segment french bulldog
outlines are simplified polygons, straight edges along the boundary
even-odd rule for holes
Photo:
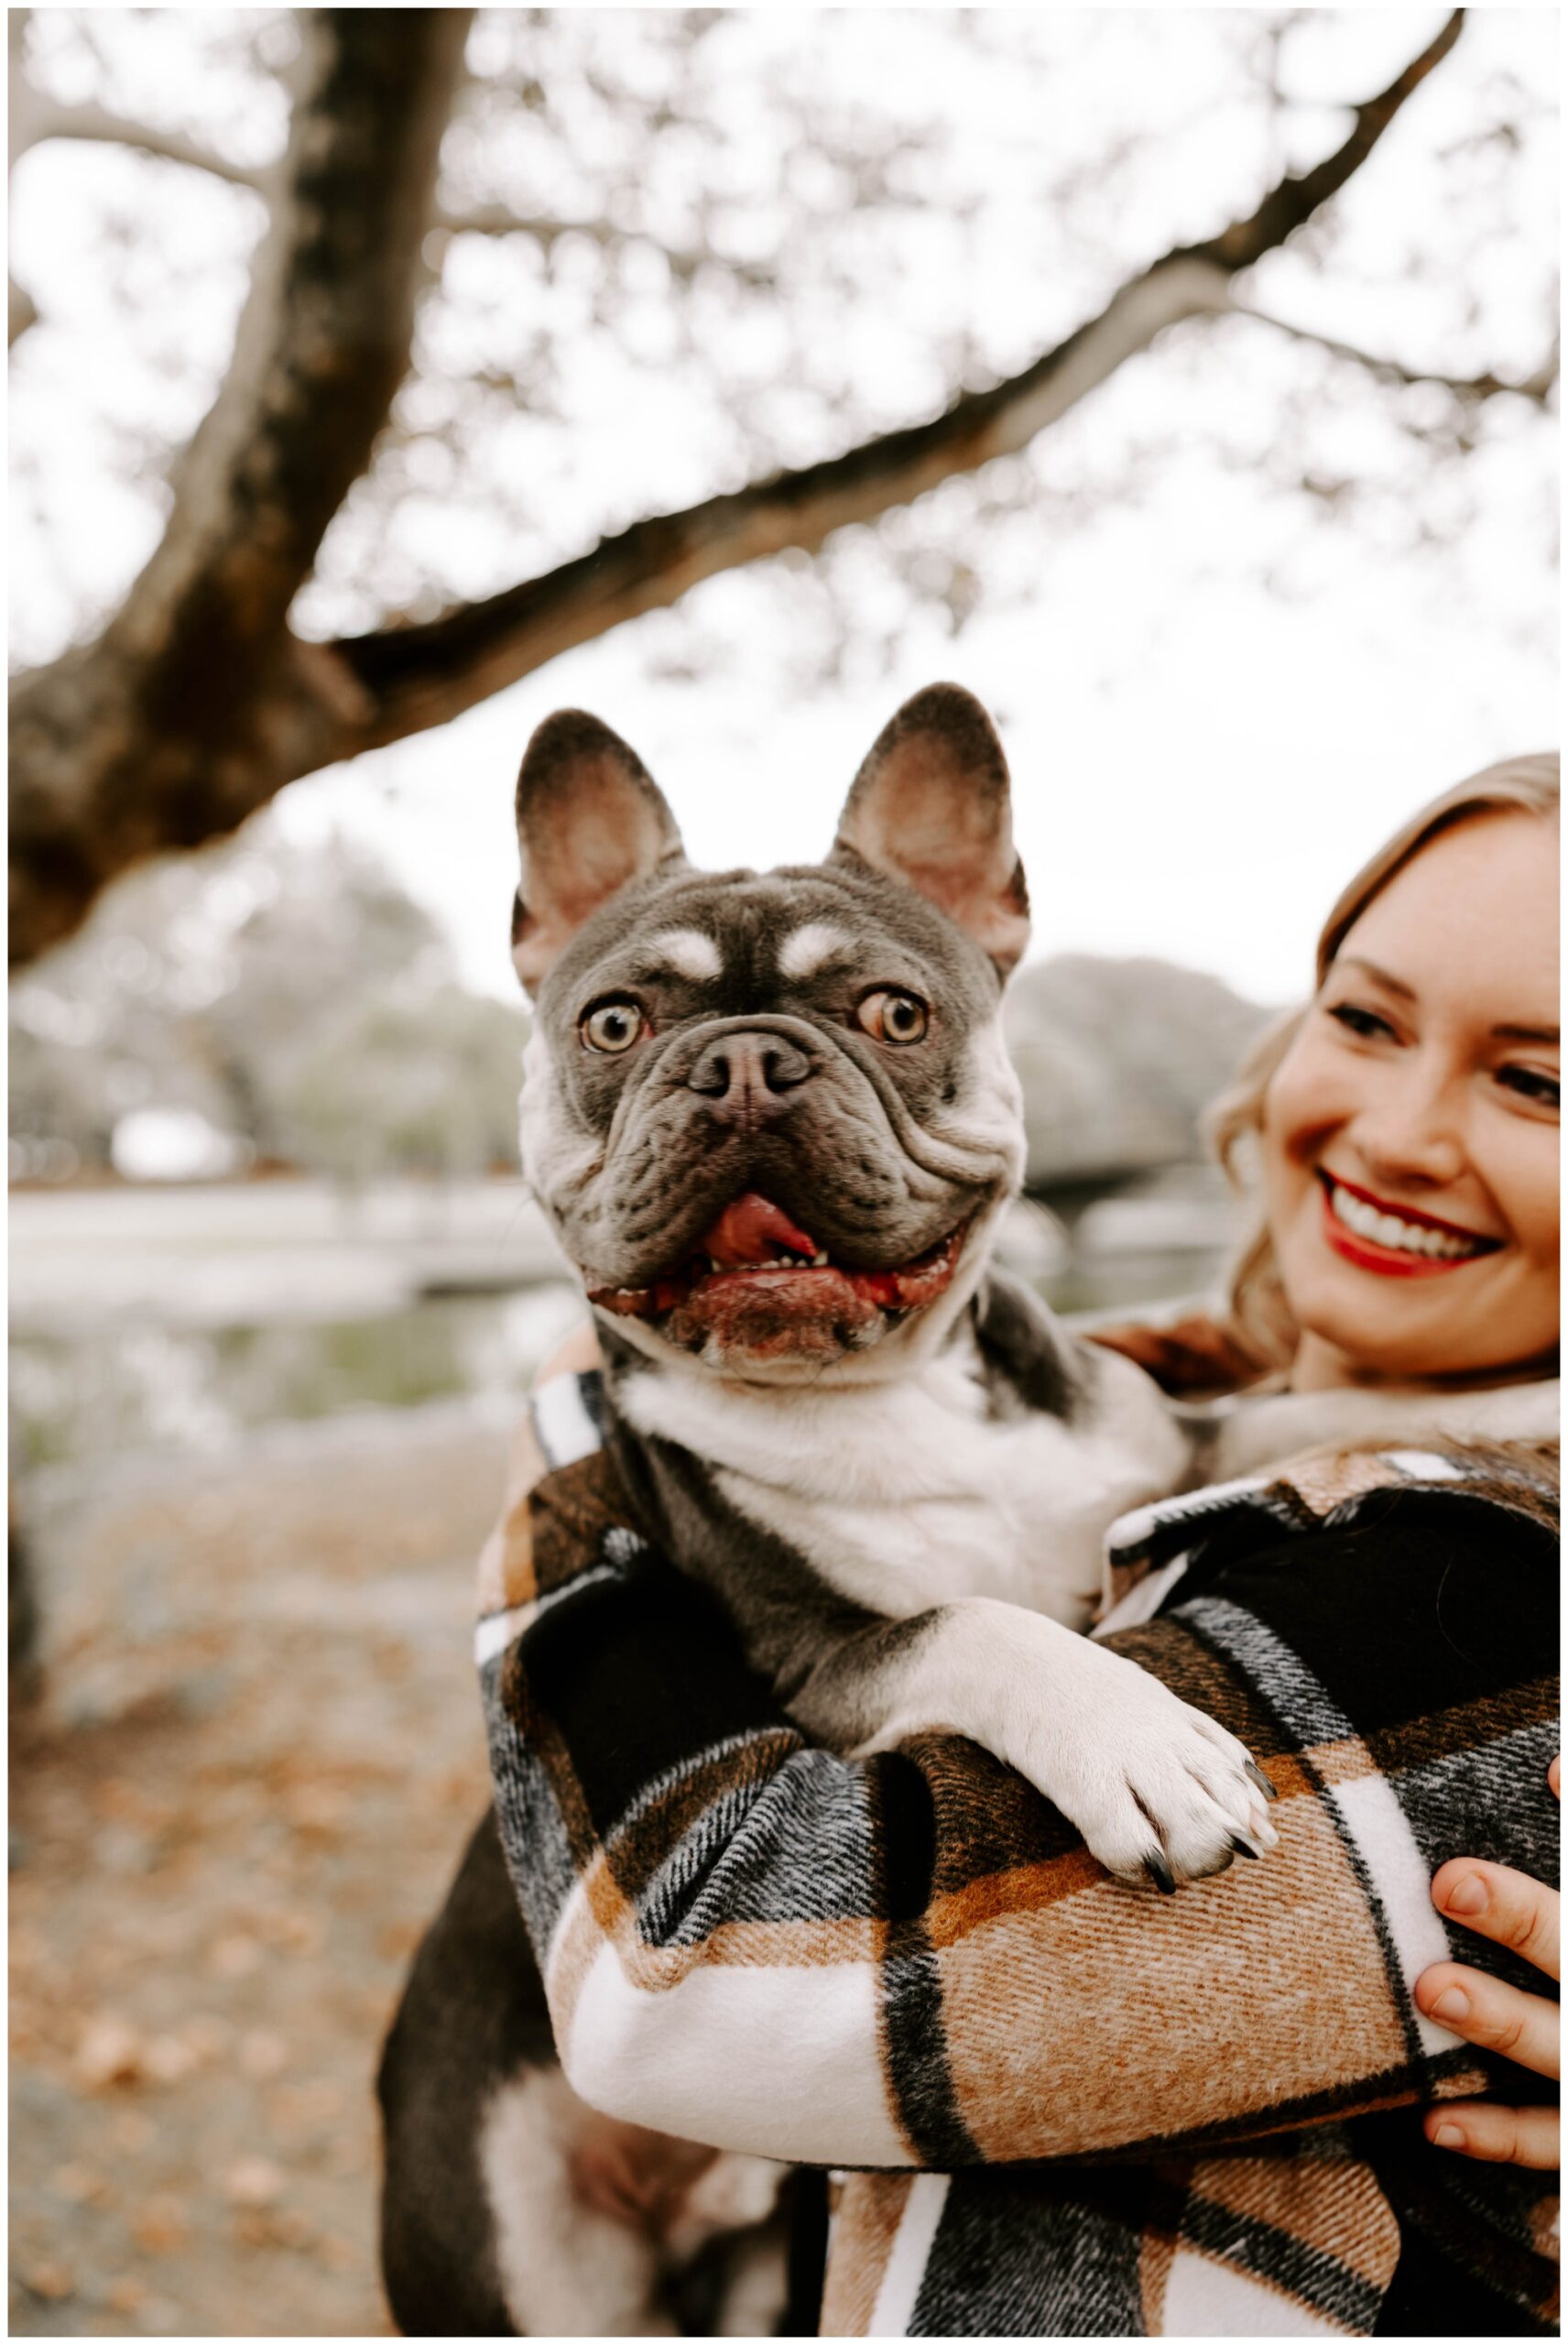
[[[1266,1782],[1239,1741],[1127,1660],[1083,1635],[1100,1589],[1104,1532],[1127,1509],[1324,1442],[1433,1429],[1434,1402],[1353,1392],[1259,1397],[1229,1411],[1175,1406],[1132,1360],[1074,1336],[991,1260],[999,1224],[1022,1185],[1022,1098],[1002,1042],[1002,991],[1029,937],[1027,888],[1013,842],[1007,763],[986,712],[957,685],[934,684],[904,704],[855,776],[827,861],[762,873],[693,869],[667,802],[636,754],[596,717],[569,710],[546,719],[528,744],[516,793],[521,869],[513,928],[514,960],[535,1007],[519,1114],[525,1175],[593,1306],[604,1359],[605,1439],[649,1539],[726,1607],[752,1663],[811,1737],[843,1753],[873,1753],[924,1729],[964,1734],[1029,1779],[1114,1874],[1169,1892],[1273,1845]],[[484,1832],[473,1849],[495,1929],[519,1929]],[[493,2240],[518,2216],[495,2158],[485,2169]],[[1446,1404],[1443,1431],[1488,1432],[1486,1395]],[[508,2326],[529,2325],[527,2278],[502,2286]],[[541,2220],[515,2271],[559,2254]],[[743,2162],[718,2161],[716,2182],[747,2192]],[[537,2051],[521,2059],[536,2100],[545,2089]]]

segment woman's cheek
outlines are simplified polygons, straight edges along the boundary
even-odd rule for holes
[[[1519,1293],[1519,1347],[1524,1355],[1549,1348],[1558,1341],[1560,1329],[1560,1147],[1557,1130],[1543,1127],[1516,1127],[1508,1136],[1510,1162],[1497,1165],[1493,1192],[1506,1217],[1525,1280]]]
[[[1340,1096],[1345,1090],[1336,1056],[1308,1028],[1298,1037],[1275,1074],[1263,1101],[1262,1154],[1271,1218],[1289,1194],[1298,1195],[1312,1179],[1312,1171],[1332,1131],[1354,1111],[1354,1103]]]
[[[1561,1205],[1559,1138],[1555,1129],[1537,1127],[1516,1142],[1518,1163],[1512,1180],[1498,1183],[1499,1197],[1511,1227],[1532,1266],[1555,1281],[1559,1265]]]

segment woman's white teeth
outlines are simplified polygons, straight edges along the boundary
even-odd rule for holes
[[[1370,1205],[1336,1183],[1331,1183],[1331,1205],[1335,1215],[1351,1231],[1389,1249],[1411,1252],[1435,1259],[1449,1260],[1465,1259],[1485,1250],[1484,1243],[1402,1220]]]

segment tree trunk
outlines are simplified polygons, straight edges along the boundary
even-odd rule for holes
[[[354,711],[347,671],[289,636],[286,616],[332,518],[365,464],[408,363],[441,135],[448,121],[471,11],[316,11],[302,17],[302,78],[269,231],[258,256],[228,378],[181,464],[165,538],[103,637],[21,682],[12,702],[11,962],[26,961],[75,927],[102,884],[139,856],[225,833],[317,757],[324,713],[342,725]]]
[[[640,613],[673,603],[699,580],[792,546],[814,551],[835,528],[872,519],[952,474],[1026,445],[1175,321],[1229,307],[1231,279],[1293,233],[1345,185],[1461,32],[1458,10],[1387,89],[1359,107],[1343,144],[1310,172],[1282,178],[1254,212],[1198,245],[1176,247],[1118,290],[1101,313],[1007,383],[959,398],[942,416],[684,511],[646,520],[550,573],[428,623],[312,646],[289,634],[287,612],[334,512],[365,465],[408,361],[424,232],[432,216],[438,150],[461,62],[469,11],[326,11],[305,19],[306,72],[273,214],[227,381],[182,464],[166,538],[103,637],[19,682],[12,703],[11,961],[24,964],[75,929],[101,888],[136,857],[226,834],[293,778],[449,719],[568,649]]]

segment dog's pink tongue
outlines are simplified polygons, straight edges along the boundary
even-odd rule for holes
[[[716,1264],[727,1269],[746,1267],[768,1260],[784,1249],[811,1257],[818,1250],[813,1239],[800,1230],[770,1199],[751,1191],[734,1200],[699,1243]]]

